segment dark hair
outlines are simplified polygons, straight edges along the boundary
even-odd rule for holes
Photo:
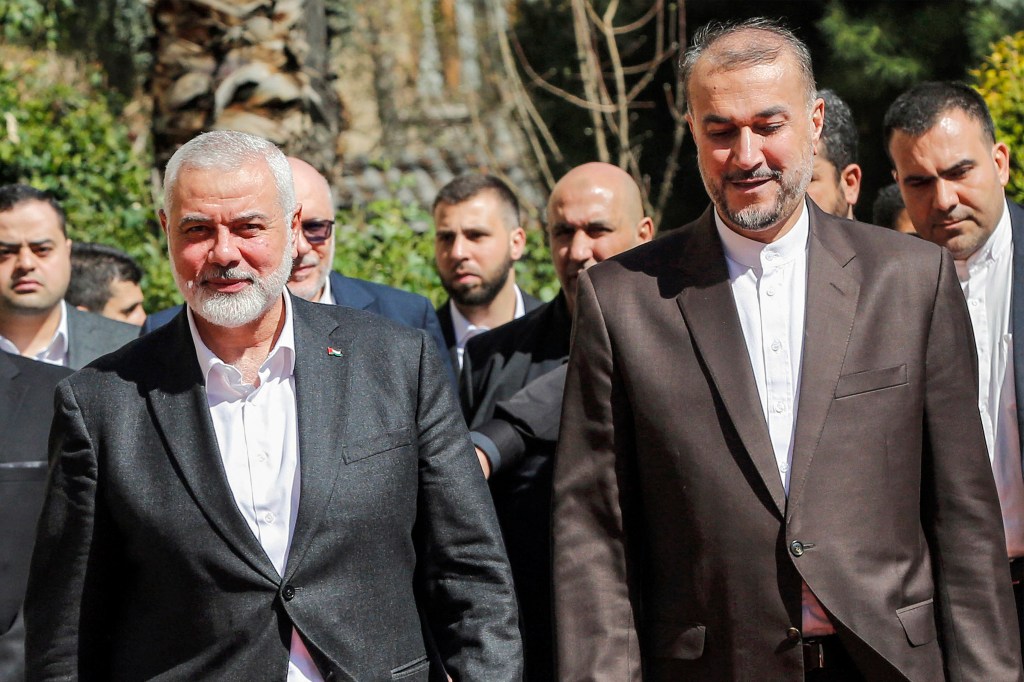
[[[680,62],[683,84],[683,91],[689,108],[689,81],[697,62],[718,41],[739,32],[749,31],[755,34],[740,47],[717,51],[714,57],[720,69],[729,70],[774,63],[786,48],[794,55],[805,83],[808,107],[814,102],[815,82],[810,53],[806,45],[788,28],[779,22],[761,17],[736,22],[711,22],[697,30]],[[756,37],[757,32],[770,34],[773,38]]]
[[[41,190],[22,184],[9,184],[0,186],[0,212],[7,212],[24,203],[32,201],[37,201],[45,203],[52,207],[58,216],[61,232],[66,235],[66,214],[57,200],[50,192]]]
[[[430,211],[434,213],[440,204],[444,204],[452,206],[465,202],[486,191],[494,192],[506,209],[509,229],[513,229],[520,225],[520,212],[518,200],[507,184],[495,176],[488,174],[471,173],[459,176],[449,182],[439,190]]]
[[[71,252],[71,275],[69,285],[64,298],[67,303],[74,306],[81,306],[92,312],[101,313],[112,295],[111,284],[116,281],[125,281],[140,284],[143,272],[137,262],[129,255],[115,248],[102,244],[73,242]]]
[[[829,89],[818,90],[817,97],[824,100],[825,105],[823,129],[821,135],[825,156],[838,172],[857,161],[858,145],[858,132],[853,120],[852,112],[848,104],[833,91]]]
[[[905,206],[899,187],[895,182],[884,187],[879,191],[873,204],[872,213],[872,222],[876,225],[896,230],[896,219],[900,212]]]
[[[996,140],[994,123],[985,101],[977,91],[964,83],[953,81],[932,81],[919,84],[902,94],[891,104],[884,117],[883,132],[886,153],[892,161],[889,149],[892,136],[897,131],[916,138],[926,133],[935,125],[942,114],[954,110],[959,110],[980,124],[986,139],[994,144]]]

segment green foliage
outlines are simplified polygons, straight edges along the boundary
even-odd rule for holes
[[[20,182],[51,191],[59,198],[68,216],[68,231],[71,239],[104,243],[121,248],[137,258],[146,274],[143,283],[149,311],[165,307],[176,299],[176,291],[158,234],[149,186],[150,159],[135,151],[127,128],[114,114],[97,86],[103,79],[94,68],[81,68],[50,53],[40,53],[18,48],[0,48],[0,111],[5,112],[0,131],[0,184]]]
[[[1011,154],[1010,180],[1007,189],[1008,195],[1016,201],[1024,201],[1024,32],[1019,32],[1001,40],[992,47],[992,52],[978,68],[971,71],[972,82],[984,98],[995,122],[997,139],[1008,144]]]
[[[4,0],[0,5],[0,24],[5,41],[31,47],[54,49],[61,38],[60,17],[62,13],[73,8],[73,0]]]
[[[336,238],[335,269],[349,276],[385,284],[427,296],[436,307],[447,298],[434,267],[433,233],[429,228],[431,218],[428,210],[414,203],[403,203],[393,199],[370,202],[366,205],[339,212]],[[523,290],[548,301],[557,294],[558,285],[541,230],[527,230],[527,250],[517,265],[517,283]]]

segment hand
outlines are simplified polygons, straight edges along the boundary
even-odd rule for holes
[[[478,447],[475,449],[485,480],[488,479],[491,473],[491,464],[485,453]]]

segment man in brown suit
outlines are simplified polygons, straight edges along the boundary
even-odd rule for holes
[[[704,182],[714,204],[699,220],[580,274],[554,485],[553,560],[559,680],[1022,680],[1021,662],[997,501],[975,398],[977,374],[967,312],[950,257],[933,245],[825,214],[804,198],[823,115],[806,48],[791,32],[761,19],[699,31],[683,63],[689,121]]]

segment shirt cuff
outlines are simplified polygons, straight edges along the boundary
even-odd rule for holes
[[[491,419],[470,433],[472,443],[483,452],[490,462],[492,475],[500,471],[503,466],[507,467],[519,458],[525,450],[525,443],[522,437],[510,423],[499,419]]]

